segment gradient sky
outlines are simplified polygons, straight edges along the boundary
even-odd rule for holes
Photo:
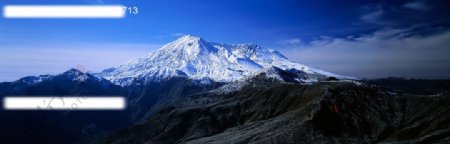
[[[271,49],[279,50],[292,60],[316,68],[340,74],[364,78],[378,78],[390,76],[420,78],[450,78],[450,15],[449,2],[445,0],[376,1],[362,0],[345,1],[315,0],[210,0],[70,0],[63,1],[50,0],[1,0],[0,5],[31,4],[82,4],[93,5],[120,4],[128,6],[139,6],[139,15],[129,15],[123,19],[10,19],[0,18],[0,81],[12,81],[27,75],[58,74],[77,65],[83,65],[88,71],[98,72],[105,68],[122,64],[141,56],[184,34],[190,34],[202,37],[208,41],[231,43],[256,43]]]

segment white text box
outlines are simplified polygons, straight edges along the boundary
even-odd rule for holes
[[[93,6],[71,5],[8,5],[4,7],[4,17],[7,18],[122,18],[126,15],[123,10],[123,6],[118,5],[98,6]]]
[[[4,109],[9,110],[124,110],[126,103],[124,97],[89,97],[81,96],[79,97],[4,97],[3,102]]]

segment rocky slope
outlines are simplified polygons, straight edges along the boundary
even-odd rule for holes
[[[141,81],[137,81],[126,87],[116,85],[107,80],[75,69],[71,69],[63,73],[56,75],[31,76],[23,78],[13,82],[8,82],[0,83],[0,98],[7,96],[47,96],[51,97],[70,96],[124,96],[127,100],[127,108],[123,111],[15,111],[8,111],[4,110],[0,111],[0,125],[4,134],[0,135],[0,139],[5,143],[44,143],[48,144],[55,143],[86,143],[94,141],[119,128],[127,127],[147,117],[163,106],[171,103],[179,98],[190,94],[207,91],[223,85],[224,84],[211,82],[207,85],[197,83],[185,78],[179,78],[175,77],[166,79],[158,82],[149,82],[144,85]],[[56,102],[61,102],[59,98]]]
[[[128,112],[124,111],[20,111],[0,110],[0,121],[1,133],[0,137],[1,143],[19,144],[34,143],[84,143],[98,139],[105,135],[109,132],[124,127],[129,126],[131,123],[128,117]],[[49,75],[34,77],[26,77],[13,82],[0,83],[0,98],[7,96],[46,96],[50,97],[69,96],[107,96],[124,95],[125,89],[119,86],[113,84],[107,80],[99,78],[87,73],[84,73],[75,69],[72,69],[58,75]],[[65,101],[63,99],[54,99],[55,102]]]
[[[189,96],[177,103],[163,109],[150,118],[145,123],[120,130],[111,135],[99,143],[445,143],[450,141],[450,95],[447,93],[439,95],[394,94],[381,87],[372,85],[346,81],[326,81],[313,84],[300,84],[288,83],[269,78],[263,74],[252,79],[239,90],[226,94],[206,93]]]
[[[97,74],[84,73],[73,69],[58,75],[46,75],[26,77],[13,82],[0,83],[0,96],[67,96],[72,95],[109,96],[114,95],[127,97],[127,108],[123,111],[0,111],[0,126],[5,134],[0,135],[1,142],[10,143],[168,143],[444,143],[449,142],[450,120],[449,111],[450,80],[421,80],[389,79],[357,81],[353,78],[334,74],[311,68],[288,60],[280,53],[252,44],[242,44],[232,45],[207,42],[200,38],[192,36],[185,36],[129,64],[111,68]]]

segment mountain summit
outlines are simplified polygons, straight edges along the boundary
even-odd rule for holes
[[[236,80],[262,72],[268,68],[277,67],[283,70],[288,70],[295,69],[315,76],[302,81],[318,81],[318,76],[329,77],[347,78],[342,76],[311,68],[304,65],[293,62],[288,59],[279,52],[267,49],[255,44],[225,44],[206,41],[202,38],[190,35],[185,35],[176,40],[165,45],[161,48],[154,51],[145,56],[130,62],[130,63],[107,69],[96,75],[105,78],[117,84],[123,85],[127,85],[137,79],[147,81],[156,81],[167,78],[174,77],[185,77],[198,80],[208,79],[221,82],[228,82]]]

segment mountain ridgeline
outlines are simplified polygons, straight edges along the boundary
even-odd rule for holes
[[[304,79],[300,78],[296,81],[303,82],[311,82],[320,80],[325,76],[331,76],[344,79],[351,79],[351,77],[346,77],[315,69],[291,61],[277,51],[267,49],[255,44],[223,44],[212,42],[207,42],[201,38],[189,35],[186,35],[168,44],[157,50],[152,52],[145,56],[126,64],[110,68],[96,75],[105,78],[119,85],[128,85],[137,79],[145,82],[152,81],[157,81],[173,77],[183,77],[204,82],[212,81],[219,82],[229,82],[242,79],[245,77],[250,77],[272,67],[276,67],[285,70],[295,69],[304,72],[310,76]]]
[[[31,143],[106,143],[123,144],[137,143],[296,143],[450,143],[450,80],[416,80],[395,78],[372,80],[361,80],[316,69],[291,61],[277,51],[267,49],[255,44],[228,44],[208,42],[198,37],[186,35],[148,54],[129,63],[106,69],[99,73],[87,73],[72,69],[58,75],[28,76],[13,82],[0,82],[0,96],[124,96],[127,101],[127,109],[119,111],[0,111],[0,124],[2,128],[1,142],[14,144]]]

